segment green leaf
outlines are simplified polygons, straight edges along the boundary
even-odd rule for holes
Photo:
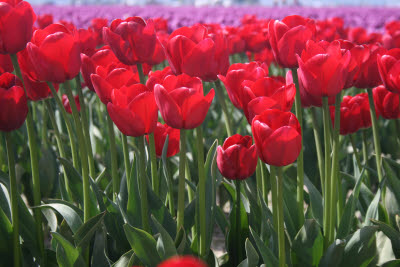
[[[51,203],[49,204],[45,204],[38,207],[36,208],[42,208],[40,209],[47,208],[51,208],[58,212],[65,220],[72,231],[75,234],[82,225],[83,223],[81,219],[77,213],[70,207],[64,204],[58,203]]]
[[[157,229],[160,234],[160,236],[157,242],[157,249],[159,256],[160,254],[161,259],[166,259],[172,256],[177,255],[177,251],[176,250],[174,241],[168,233],[156,219],[154,216],[151,216],[153,222]]]
[[[272,252],[264,243],[260,238],[254,231],[250,226],[250,231],[255,241],[257,247],[259,251],[264,263],[268,266],[278,266],[279,264],[278,260]]]
[[[157,243],[155,239],[151,235],[144,231],[125,224],[124,229],[128,240],[134,252],[143,264],[151,267],[155,267],[162,261],[158,254],[157,247]]]
[[[40,161],[39,159],[39,173],[40,183],[41,195],[43,198],[47,198],[51,196],[51,193],[56,182],[55,180],[57,179],[58,175],[58,165],[56,160],[56,156],[53,150],[51,149],[42,149]]]
[[[354,188],[352,193],[347,202],[340,222],[336,237],[339,239],[342,239],[346,237],[349,233],[351,229],[352,223],[354,216],[356,206],[362,182],[364,176],[365,168],[364,168],[358,176],[357,181]]]
[[[396,258],[400,258],[400,232],[397,231],[386,223],[371,219],[371,221],[373,224],[378,226],[380,231],[382,231],[390,240],[392,244],[393,251],[396,257]]]
[[[73,246],[70,242],[65,239],[59,234],[55,232],[51,232],[52,236],[56,241],[62,247],[63,251],[59,249],[57,249],[57,260],[58,264],[62,267],[72,267],[76,265],[74,264],[78,264],[75,266],[84,266],[84,263],[81,257],[80,258],[80,253],[78,249]]]
[[[344,240],[337,239],[329,246],[321,259],[319,265],[317,266],[322,267],[338,267],[341,261],[343,256],[346,243],[346,241]]]
[[[12,242],[13,238],[12,234],[13,232],[12,225],[10,221],[7,217],[3,210],[0,207],[0,258],[5,261],[4,262],[5,266],[11,266],[13,265],[12,261],[12,257],[9,256],[13,254],[13,253],[12,246],[13,248]]]
[[[135,255],[133,251],[134,250],[129,250],[129,251],[122,255],[118,260],[118,261],[113,264],[112,267],[123,267],[132,266],[131,261],[131,260]]]
[[[317,189],[312,183],[307,176],[308,175],[304,175],[304,184],[307,188],[309,193],[310,199],[310,204],[312,212],[313,217],[314,217],[320,226],[324,225],[323,224],[323,207],[322,203],[323,203],[322,197],[320,193]]]
[[[83,195],[82,178],[78,171],[73,167],[72,163],[68,160],[60,157],[58,159],[62,165],[63,165],[68,177],[69,181],[69,186],[71,190],[73,197],[73,199],[77,201],[83,206]]]
[[[383,263],[385,264],[380,265],[380,267],[396,267],[400,266],[400,259],[396,259],[398,260],[393,260]]]
[[[379,227],[373,226],[365,226],[354,233],[347,242],[344,251],[342,260],[339,266],[342,267],[355,266],[364,267],[368,266],[373,259],[377,256],[376,249],[376,236],[375,234]]]
[[[91,218],[78,229],[73,236],[76,246],[80,248],[84,248],[88,245],[96,231],[102,226],[102,223],[105,216],[106,212],[103,212]]]
[[[378,220],[379,218],[379,204],[381,195],[381,191],[379,188],[367,211],[365,219],[365,226],[369,226],[372,225],[371,221],[370,221],[371,219]]]
[[[106,240],[107,242],[106,236],[106,232],[101,229],[96,232],[93,247],[91,261],[91,266],[111,266],[106,254],[107,253],[106,248]]]
[[[293,265],[298,266],[317,266],[323,254],[323,238],[320,227],[316,221],[312,219],[306,219],[304,226],[300,230],[296,236],[292,244],[292,248],[291,255]]]
[[[257,266],[259,261],[259,257],[257,252],[249,240],[250,239],[246,239],[245,246],[247,259],[246,259],[240,263],[241,264],[237,267],[255,267]]]

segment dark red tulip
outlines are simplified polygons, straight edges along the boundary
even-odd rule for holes
[[[316,31],[315,24],[313,20],[296,15],[295,15],[285,17],[282,21],[275,20],[270,21],[268,26],[269,32],[269,41],[277,63],[284,67],[291,68],[297,67],[298,63],[296,58],[296,54],[300,55],[303,49],[305,49],[307,41],[313,39]]]
[[[0,54],[0,74],[1,74],[5,72],[10,72],[10,73],[14,71],[14,70],[10,55],[4,54],[6,55]]]
[[[99,45],[103,44],[103,36],[102,31],[103,33],[103,27],[107,27],[108,25],[108,19],[104,18],[95,18],[91,20],[91,24],[90,28],[93,29],[95,38],[97,43],[97,45]]]
[[[254,56],[254,60],[259,62],[264,63],[268,66],[272,65],[270,64],[276,61],[275,60],[272,50],[268,48],[266,48],[261,51],[253,54]],[[252,54],[248,54],[248,58],[250,56],[251,58]],[[250,59],[249,61],[251,61]]]
[[[387,90],[388,90],[394,93],[400,94],[400,48],[394,48],[396,49],[389,50],[386,54],[382,55],[378,55],[377,60],[378,67],[381,79]]]
[[[225,178],[233,180],[237,179],[242,180],[247,178],[251,176],[255,171],[257,164],[257,160],[258,160],[256,148],[254,144],[252,144],[252,136],[243,136],[236,134],[225,139],[223,146],[218,146],[217,151],[217,165],[220,172]]]
[[[35,71],[38,76],[36,80],[43,81],[47,81],[57,83],[61,83],[74,78],[79,74],[81,64],[79,44],[76,42],[75,38],[67,28],[59,24],[51,24],[43,30],[39,29],[35,31],[31,41],[27,46],[27,50],[31,60],[34,64]]]
[[[254,117],[252,124],[252,131],[259,156],[262,161],[273,166],[284,166],[293,163],[297,158],[301,150],[301,132],[300,125],[295,115],[289,112],[286,112],[275,109],[268,109],[261,114]]]
[[[17,54],[19,66],[20,66],[23,80],[28,99],[34,101],[38,101],[52,96],[51,90],[46,82],[42,82],[37,80],[38,75],[35,70],[34,64],[31,60],[26,48]],[[57,92],[60,85],[57,84],[52,84]]]
[[[226,26],[223,31],[224,34],[227,40],[229,51],[230,54],[234,54],[244,52],[246,43],[245,42],[241,37],[239,33],[239,29],[236,27]]]
[[[153,54],[147,62],[148,64],[153,65],[157,65],[163,62],[166,58],[165,54],[164,47],[167,43],[167,42],[169,35],[165,32],[157,32],[157,39],[158,39],[155,46]]]
[[[161,157],[167,136],[169,137],[168,142],[168,147],[166,156],[171,157],[175,155],[179,152],[180,148],[179,142],[180,138],[180,133],[179,129],[176,129],[171,127],[166,124],[162,124],[159,122],[157,122],[157,125],[154,131],[155,146],[156,152],[157,157]],[[149,142],[149,138],[147,135],[146,137]]]
[[[125,20],[117,19],[113,20],[109,28],[103,28],[103,37],[105,44],[109,45],[116,56],[121,62],[127,65],[134,65],[140,63],[146,63],[151,64],[151,60],[156,45],[157,39],[153,21],[148,19],[147,23],[140,17],[130,17]]]
[[[95,53],[97,44],[95,33],[89,28],[90,29],[81,29],[77,30],[76,35],[77,41],[79,44],[81,53],[85,54],[89,56],[93,55]]]
[[[191,76],[200,78],[204,81],[216,81],[218,73],[219,74],[225,75],[229,67],[229,51],[227,46],[227,42],[222,33],[223,32],[209,34],[205,26],[198,24],[191,27],[183,27],[176,30],[169,37],[168,42],[165,48],[166,57],[173,72],[177,75],[184,73]]]
[[[192,256],[175,256],[173,257],[168,259],[159,264],[158,267],[207,267],[207,265],[199,259]]]
[[[266,48],[269,43],[268,40],[268,24],[263,25],[262,23],[256,23],[252,24],[246,24],[241,27],[240,35],[241,37],[245,42],[245,51],[250,51],[248,52],[256,53],[261,51],[265,48]]]
[[[70,103],[68,98],[66,94],[62,95],[62,102],[65,109],[69,114],[72,114],[72,111]],[[78,112],[80,112],[81,107],[80,106],[79,96],[74,96],[75,102],[75,103],[77,107]]]
[[[299,66],[298,72],[299,82],[308,93],[316,97],[329,96],[327,97],[334,96],[340,92],[344,87],[348,74],[348,68],[351,57],[350,52],[346,51],[343,56],[340,46],[340,42],[336,41],[329,43],[323,41],[316,43],[313,41],[308,41],[305,50],[301,53],[301,57],[297,55]]]
[[[23,88],[22,83],[15,75],[6,72],[0,75],[0,131],[9,132],[20,128],[23,124],[26,118],[28,111],[27,99]]]
[[[154,93],[142,84],[134,84],[129,86],[125,85],[118,89],[112,90],[111,101],[107,105],[107,109],[111,118],[120,131],[125,135],[137,137],[152,133],[156,127],[158,116],[158,111],[156,103],[154,99]]]
[[[14,54],[24,49],[26,45],[32,38],[33,26],[36,16],[31,6],[28,2],[19,0],[8,0],[4,1],[0,1],[0,54]]]
[[[354,86],[361,89],[368,88],[373,88],[383,83],[379,74],[377,59],[378,55],[386,54],[386,49],[378,44],[373,44],[371,45],[364,45],[365,48],[370,52],[366,54],[366,58],[362,61],[363,63],[359,66],[359,70],[356,75],[355,80]]]
[[[373,93],[374,103],[376,108],[377,114],[381,115],[383,118],[388,119],[396,119],[400,118],[400,109],[399,104],[400,100],[399,98],[399,94],[393,93],[388,90],[382,85],[373,89]]]
[[[260,78],[268,76],[268,66],[257,62],[251,62],[249,63],[240,63],[232,64],[229,68],[226,76],[218,75],[218,77],[224,84],[226,88],[229,97],[234,106],[239,109],[243,109],[243,90],[244,86]]]
[[[191,77],[185,74],[182,74],[178,76],[169,75],[165,78],[162,84],[156,84],[154,88],[155,99],[158,107],[165,122],[172,127],[178,129],[192,129],[201,125],[205,118],[215,94],[214,89],[211,89],[209,93],[204,97],[202,81],[198,78]]]
[[[341,103],[340,114],[340,134],[343,135],[351,134],[356,132],[362,128],[367,128],[371,127],[371,118],[368,97],[368,93],[362,93],[353,97],[351,96],[344,96]],[[334,123],[335,113],[335,107],[331,106],[330,109],[332,124]]]
[[[157,84],[162,84],[164,80],[168,75],[172,75],[173,74],[171,68],[168,66],[162,70],[152,71],[149,73],[149,77],[146,83],[146,85],[149,89],[154,90],[154,86]]]
[[[39,15],[37,18],[37,23],[40,29],[44,29],[45,28],[51,24],[53,24],[53,15],[51,14],[42,14],[44,15]]]

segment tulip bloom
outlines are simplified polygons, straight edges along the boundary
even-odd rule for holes
[[[16,76],[10,73],[4,73],[0,75],[0,131],[9,132],[17,129],[21,127],[25,121],[28,111],[27,98],[26,98],[22,83]]]
[[[192,256],[175,256],[173,257],[168,259],[159,264],[158,267],[207,267],[207,265],[199,259]]]
[[[223,146],[218,146],[217,151],[217,165],[220,172],[225,178],[233,180],[237,179],[242,180],[247,178],[251,176],[255,171],[257,164],[257,160],[258,160],[256,148],[254,144],[252,144],[252,136],[243,136],[236,134],[225,139]]]
[[[53,15],[51,14],[42,14],[44,15],[39,15],[37,18],[37,23],[40,29],[44,29],[45,28],[51,24],[53,24]]]
[[[13,1],[7,0],[5,1],[0,1],[0,26],[0,54],[14,54],[24,49],[25,49],[26,45],[32,38],[33,25],[35,21],[36,16],[31,6],[28,2],[24,1],[17,0]]]
[[[11,58],[7,53],[6,55],[0,54],[0,74],[3,74],[5,72],[10,72],[10,73],[14,71],[14,69],[12,63]]]
[[[229,68],[227,72],[226,76],[218,75],[218,77],[224,84],[227,91],[229,97],[234,106],[239,109],[243,109],[244,104],[243,101],[243,89],[245,85],[247,85],[256,80],[268,76],[268,66],[257,62],[251,62],[249,63],[240,63],[232,64]]]
[[[166,124],[162,124],[158,122],[155,130],[154,131],[155,146],[157,158],[162,156],[162,151],[164,147],[167,136],[167,134],[169,138],[168,141],[168,147],[166,156],[171,157],[175,155],[179,152],[179,147],[180,133],[179,129],[175,129],[171,127]],[[149,143],[149,138],[147,135],[146,137]]]
[[[209,34],[206,27],[199,24],[197,24],[191,27],[183,27],[176,30],[171,34],[165,47],[165,54],[173,72],[177,75],[184,73],[191,76],[200,78],[204,81],[213,81],[217,80],[217,75],[220,74],[225,75],[229,67],[229,52],[226,40],[221,32]]]
[[[171,68],[168,66],[162,70],[152,71],[149,73],[149,77],[146,83],[146,85],[149,89],[154,90],[154,86],[157,84],[162,84],[162,83],[166,77],[173,74]]]
[[[362,93],[353,97],[351,96],[344,96],[341,103],[340,112],[340,134],[343,135],[351,134],[356,132],[362,128],[367,128],[371,127],[371,119],[368,95],[367,93]],[[330,112],[332,123],[334,123],[335,115],[335,107],[330,106]]]
[[[377,114],[381,115],[383,118],[388,119],[396,119],[400,118],[400,109],[399,102],[400,102],[398,94],[391,92],[381,85],[373,89],[373,96]]]
[[[203,94],[203,88],[202,81],[198,78],[191,77],[185,74],[177,76],[170,75],[165,78],[162,84],[155,84],[154,91],[155,99],[158,107],[165,122],[172,127],[178,129],[191,129],[196,128],[201,125],[205,118],[215,94],[214,89],[211,89],[209,93],[205,96]]]
[[[253,52],[259,52],[265,48],[268,44],[268,28],[266,23],[265,26],[259,23],[255,23],[253,24],[249,24],[243,25],[240,32],[240,36],[245,42],[245,51]]]
[[[379,70],[380,76],[387,90],[400,95],[400,48],[394,48],[396,49],[389,50],[387,54],[383,55],[378,55],[377,61]]]
[[[316,31],[315,24],[313,20],[296,15],[294,15],[285,17],[282,21],[275,20],[270,21],[268,26],[269,32],[269,39],[272,50],[276,60],[282,67],[293,68],[298,66],[298,63],[296,59],[296,54],[300,54],[306,46],[307,41],[313,39]]]
[[[128,86],[123,86],[119,89],[112,90],[111,101],[107,105],[107,109],[111,118],[120,131],[127,136],[137,137],[152,133],[156,127],[158,116],[158,111],[153,92],[144,85],[140,84],[135,84]]]
[[[71,106],[68,98],[66,94],[62,95],[62,102],[64,107],[67,112],[67,113],[72,114],[72,111]],[[80,112],[81,107],[80,105],[79,96],[77,95],[78,96],[74,96],[75,102],[78,112]]]
[[[103,28],[103,38],[105,43],[111,47],[111,49],[119,60],[126,65],[134,65],[140,63],[146,63],[151,64],[151,59],[154,52],[157,40],[154,24],[151,19],[146,22],[140,17],[130,17],[125,20],[117,19],[113,20],[109,28]]]
[[[329,43],[323,41],[316,43],[313,41],[308,41],[305,50],[301,53],[301,57],[297,55],[299,66],[298,72],[299,82],[308,93],[319,98],[325,96],[334,96],[340,92],[343,88],[348,74],[348,67],[350,60],[350,52],[347,51],[343,56],[340,47],[340,43],[336,41]]]
[[[268,109],[261,114],[254,117],[252,124],[252,131],[257,149],[258,155],[263,162],[275,166],[284,166],[293,163],[297,158],[301,150],[302,145],[301,142],[301,132],[300,125],[295,115],[289,112],[286,112],[275,109]]]
[[[75,77],[79,74],[81,64],[79,44],[71,33],[65,26],[58,24],[51,24],[43,30],[39,29],[35,31],[31,41],[27,46],[27,50],[31,60],[34,64],[35,71],[37,74],[36,80],[43,81],[47,81],[57,83],[62,83]]]

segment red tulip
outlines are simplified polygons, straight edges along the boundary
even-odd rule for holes
[[[153,65],[157,65],[163,62],[166,58],[164,48],[163,46],[165,46],[167,42],[167,40],[169,36],[166,32],[157,32],[156,37],[157,35],[158,40],[156,43],[153,54],[152,55],[147,62],[148,64]]]
[[[24,49],[26,45],[32,38],[33,24],[36,18],[36,16],[31,6],[28,2],[24,1],[16,0],[0,1],[0,54],[14,54]]]
[[[51,24],[53,24],[53,15],[51,14],[42,14],[44,15],[39,15],[37,18],[37,23],[40,29],[44,29],[45,28]]]
[[[334,96],[340,92],[343,88],[348,75],[348,67],[350,60],[350,52],[347,51],[343,56],[340,47],[340,43],[336,41],[329,43],[323,41],[316,43],[313,41],[308,41],[305,50],[302,51],[301,57],[297,55],[299,66],[298,73],[299,81],[307,92],[315,97],[330,96]]]
[[[265,64],[261,64],[257,62],[252,62],[248,63],[240,63],[232,64],[229,68],[226,76],[218,75],[218,77],[224,84],[226,88],[229,97],[234,106],[239,109],[243,109],[243,89],[245,85],[258,79],[264,77],[268,77],[268,68]]]
[[[253,52],[259,52],[266,48],[268,44],[268,30],[267,23],[265,26],[259,23],[256,23],[252,24],[247,24],[243,26],[242,27],[240,33],[241,38],[245,41],[245,51]]]
[[[157,122],[157,125],[154,131],[155,146],[157,158],[162,156],[162,153],[166,140],[168,134],[169,139],[168,142],[168,147],[166,156],[171,157],[175,155],[179,152],[180,149],[179,144],[180,137],[180,133],[179,129],[175,129],[171,127],[166,124],[162,124],[159,122]],[[146,137],[149,142],[149,138],[147,135]]]
[[[24,83],[25,88],[28,99],[34,101],[39,101],[47,98],[52,96],[51,90],[46,82],[42,82],[37,80],[38,75],[35,70],[34,64],[31,60],[26,48],[17,54],[19,66],[20,66]],[[57,92],[60,85],[57,84],[52,84]]]
[[[38,76],[36,80],[43,81],[47,81],[57,83],[62,83],[75,77],[79,74],[81,64],[79,44],[76,42],[75,38],[67,28],[59,24],[51,24],[43,30],[39,29],[35,31],[32,39],[27,46],[27,50],[31,60],[34,62],[35,71]]]
[[[107,109],[111,118],[120,131],[127,136],[132,136],[136,137],[145,135],[153,132],[156,127],[158,116],[158,111],[156,103],[154,99],[154,93],[144,85],[140,84],[134,84],[130,85],[123,85],[121,88],[112,90],[111,101],[107,105]]]
[[[10,73],[14,71],[14,70],[10,55],[4,54],[6,55],[0,54],[0,74],[1,74],[5,72],[10,72]]]
[[[91,24],[90,28],[93,29],[95,38],[97,45],[99,45],[103,44],[103,36],[102,31],[103,33],[103,27],[107,27],[108,25],[108,19],[102,18],[95,18],[91,20]]]
[[[203,94],[203,88],[202,81],[198,78],[191,77],[185,74],[177,76],[170,75],[165,78],[162,84],[156,84],[154,88],[155,99],[158,107],[165,122],[172,127],[178,129],[192,129],[201,125],[205,118],[215,94],[214,89],[211,89],[209,93],[205,96]]]
[[[4,73],[0,75],[0,131],[10,132],[17,129],[21,127],[25,120],[28,112],[27,98],[26,98],[24,90],[22,86],[22,82],[14,75],[10,73]]]
[[[130,17],[125,20],[117,19],[113,20],[109,28],[103,28],[103,38],[105,43],[110,46],[118,59],[123,63],[127,65],[134,65],[140,63],[147,63],[151,64],[150,60],[151,60],[156,45],[157,39],[154,27],[154,23],[149,19],[147,23],[140,17]]]
[[[254,117],[252,124],[252,131],[259,156],[262,161],[273,166],[284,166],[293,163],[297,158],[301,149],[301,132],[300,125],[295,115],[289,112],[286,112],[275,109],[268,109],[261,114]]]
[[[160,31],[168,32],[168,20],[165,19],[160,17],[155,17],[157,18],[153,18],[154,26],[155,24],[155,29],[157,32]]]
[[[400,51],[399,47],[394,49],[390,50],[384,55],[378,55],[377,60],[379,72],[384,85],[385,85],[386,89],[394,93],[400,94]]]
[[[236,27],[226,26],[223,31],[224,35],[227,40],[229,51],[230,54],[234,54],[244,52],[246,43],[245,42],[241,37],[239,33],[239,29]]]
[[[313,39],[316,31],[315,24],[313,20],[296,15],[294,15],[285,17],[282,21],[274,20],[276,21],[270,21],[268,26],[269,32],[269,40],[276,60],[282,67],[293,68],[298,66],[298,63],[296,59],[296,54],[301,54],[302,51],[306,46],[307,41]]]
[[[149,89],[154,90],[154,86],[157,84],[161,84],[168,75],[172,75],[173,74],[171,68],[168,66],[162,70],[152,71],[149,73],[149,77],[146,83],[146,85]]]
[[[251,176],[255,171],[257,164],[257,160],[258,160],[256,148],[254,144],[252,144],[252,136],[243,136],[236,134],[225,139],[223,146],[218,146],[217,151],[217,165],[220,172],[225,178],[233,180],[237,179],[242,180],[247,178]]]
[[[63,94],[65,95],[62,95],[62,102],[65,109],[69,114],[72,114],[72,111],[71,106],[69,102],[69,100],[67,96],[67,95]],[[80,112],[81,106],[80,108],[80,103],[79,96],[74,96],[75,102],[75,103],[77,107],[78,112]]]
[[[341,103],[340,114],[340,134],[343,135],[351,134],[356,132],[362,128],[369,128],[371,125],[371,118],[368,97],[368,93],[362,93],[353,97],[351,96],[344,96]],[[334,123],[335,115],[335,107],[331,106],[330,109],[332,124]]]
[[[399,95],[395,93],[393,93],[388,90],[382,85],[373,89],[373,93],[374,103],[376,108],[377,114],[380,114],[383,118],[388,119],[396,119],[400,118],[400,108],[399,104],[400,100],[399,99]]]
[[[76,35],[77,41],[79,44],[81,53],[85,54],[89,56],[93,55],[95,53],[97,44],[96,37],[93,31],[89,28],[90,29],[81,29],[77,30]]]
[[[276,61],[275,60],[272,50],[268,48],[266,48],[261,51],[253,54],[254,56],[254,60],[259,62],[264,63],[268,66],[272,65],[270,64]],[[248,54],[248,57],[252,55],[250,54]]]
[[[199,259],[192,256],[175,256],[173,257],[168,259],[159,264],[158,267],[207,267],[207,265]]]
[[[168,42],[165,48],[166,57],[172,70],[176,75],[184,73],[192,76],[201,78],[204,81],[216,81],[218,73],[219,74],[225,75],[229,67],[229,51],[227,47],[227,42],[222,33],[222,32],[211,34],[208,33],[207,28],[198,24],[191,27],[183,27],[176,30],[169,37]]]
[[[366,55],[362,55],[366,57],[358,68],[360,68],[357,74],[356,74],[354,86],[358,88],[372,88],[382,84],[381,78],[379,74],[377,59],[378,55],[386,53],[386,49],[376,44],[371,45],[364,45],[364,47],[370,52]]]

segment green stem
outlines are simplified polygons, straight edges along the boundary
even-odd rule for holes
[[[19,267],[21,264],[20,252],[19,229],[18,203],[18,193],[15,166],[13,151],[12,145],[11,134],[7,132],[5,133],[6,145],[8,160],[9,172],[10,186],[11,208],[12,216],[13,238],[13,251],[14,267]]]
[[[342,93],[338,93],[336,96],[335,105],[335,115],[333,135],[333,152],[331,174],[331,192],[330,196],[331,198],[329,212],[330,212],[329,235],[329,245],[334,239],[334,235],[336,212],[337,199],[338,191],[342,189],[338,186],[339,166],[339,147],[340,141],[339,143],[340,125],[340,109],[342,98]]]
[[[144,136],[140,136],[142,137],[138,137],[138,146],[140,153],[140,160],[139,164],[140,170],[139,168],[140,174],[140,189],[141,203],[142,223],[142,227],[146,232],[150,232],[149,218],[148,213],[148,207],[147,186],[146,170],[145,156],[146,158],[145,145]]]
[[[330,177],[330,169],[331,165],[330,158],[330,149],[331,135],[330,137],[331,125],[330,127],[331,122],[330,113],[328,103],[328,97],[322,97],[323,106],[323,110],[324,140],[324,145],[325,153],[324,157],[325,161],[324,172],[325,181],[324,194],[324,215],[323,219],[324,239],[324,244],[326,249],[329,245],[329,236],[330,224],[329,226],[330,221],[329,217],[330,213],[329,211],[331,198],[330,195],[331,191],[330,188],[331,184]]]
[[[175,212],[174,197],[174,187],[172,177],[170,171],[169,165],[170,165],[169,161],[167,158],[165,165],[166,163],[166,171],[168,187],[169,193],[168,192],[169,209],[172,216],[173,217],[175,216]],[[189,201],[191,201],[190,196],[189,197]]]
[[[268,201],[268,192],[269,190],[268,185],[270,185],[269,178],[270,180],[270,174],[267,169],[266,171],[263,170],[267,168],[266,167],[260,159],[261,179],[262,177],[262,195],[266,204]]]
[[[177,222],[177,230],[179,231],[181,227],[183,227],[184,223],[184,219],[185,197],[185,171],[186,149],[186,133],[184,129],[180,129],[180,145],[179,166],[179,171],[178,192],[178,201]]]
[[[154,133],[150,133],[152,134],[149,134],[150,159],[151,163],[151,168],[152,184],[152,188],[156,195],[159,196],[159,181],[157,167],[157,162],[155,146]]]
[[[37,144],[33,118],[32,115],[33,107],[28,104],[29,110],[26,119],[26,125],[27,129],[29,146],[30,150],[30,157],[32,174],[33,194],[33,202],[34,206],[41,206],[41,201],[40,180],[38,163],[39,157],[38,148]],[[42,214],[40,209],[34,209],[34,215],[36,223],[37,239],[38,239],[39,249],[42,258],[42,264],[46,265],[46,256],[44,250],[44,245],[42,223]],[[26,91],[16,54],[10,54],[16,75],[22,82],[26,95]]]
[[[223,89],[219,80],[216,80],[215,82],[217,98],[222,109],[224,115],[226,128],[227,132],[227,135],[230,136],[232,135],[232,129],[230,117],[226,104],[224,97]]]
[[[367,129],[365,129],[361,131],[362,133],[362,149],[364,166],[367,167],[368,165],[368,152],[367,137],[366,133]],[[369,173],[370,172],[366,170],[365,173],[366,176],[364,181],[365,181],[368,187],[372,186],[371,185]]]
[[[278,202],[278,235],[279,257],[279,266],[281,267],[285,267],[285,240],[284,225],[284,221],[283,200],[283,174],[282,167],[277,167],[277,171],[278,195]]]
[[[278,194],[277,190],[278,190],[277,186],[276,171],[274,166],[270,166],[270,172],[271,192],[272,204],[273,222],[273,226],[276,232],[277,230],[278,232],[278,201],[277,203],[278,198]],[[268,200],[269,199],[264,200],[267,202]]]
[[[199,181],[198,179],[199,193],[199,210],[200,232],[200,239],[199,237],[200,245],[200,256],[205,258],[206,252],[206,204],[205,206],[206,198],[206,189],[205,191],[206,183],[204,165],[204,153],[203,134],[201,126],[196,128],[197,150],[198,156],[197,161],[198,159],[198,173]]]
[[[82,125],[75,101],[75,100],[72,94],[71,85],[71,81],[65,81],[67,86],[65,90],[71,107],[78,139],[79,148],[81,157],[82,175],[83,188],[84,204],[84,223],[90,219],[90,190],[89,179],[88,158],[87,154],[85,140]]]
[[[127,140],[127,136],[122,133],[121,134],[122,143],[123,149],[124,160],[125,170],[125,174],[128,188],[130,188],[130,164],[129,153],[129,149]]]
[[[73,162],[74,169],[78,169],[79,165],[79,164],[76,146],[74,141],[74,137],[72,125],[65,109],[53,85],[54,84],[47,82],[49,83],[47,83],[49,87],[61,113],[63,119],[66,125],[68,135],[70,140],[70,144]]]
[[[242,252],[242,248],[243,244],[240,244],[241,240],[241,190],[241,181],[239,180],[234,180],[236,192],[235,212],[236,234],[236,239],[239,243],[238,245],[239,247],[237,251],[238,253],[236,260],[237,259],[233,266],[236,266],[240,264],[240,262],[243,258]]]
[[[379,138],[378,124],[376,114],[372,90],[373,89],[369,88],[367,90],[369,101],[370,110],[372,126],[374,143],[375,150],[375,154],[377,169],[378,176],[379,182],[381,182],[383,178],[381,160],[381,148]]]
[[[145,77],[143,71],[143,67],[141,63],[138,63],[137,66],[138,71],[139,75],[140,83],[144,85],[146,84]]]
[[[357,165],[360,171],[362,170],[362,165],[358,151],[352,134],[349,134],[348,136],[354,152],[353,151],[356,161]]]
[[[107,114],[108,131],[110,144],[111,164],[111,175],[112,179],[113,197],[114,202],[116,198],[119,191],[119,181],[118,174],[117,155],[116,142],[115,137],[114,126],[113,122],[108,113]]]
[[[50,99],[46,99],[44,102],[46,106],[47,112],[49,115],[50,120],[53,128],[56,139],[57,145],[59,152],[60,157],[65,158],[65,152],[61,137],[56,121],[54,114],[54,111],[50,103]],[[69,186],[69,179],[66,171],[64,167],[63,166],[64,180],[64,181],[67,193],[68,193],[68,197],[72,198],[72,193]]]
[[[256,181],[257,189],[263,188],[263,186],[262,171],[261,164],[262,164],[260,160],[259,159],[257,164],[256,171]],[[263,190],[259,195],[260,201],[263,196],[263,194],[262,196]]]
[[[324,158],[322,150],[322,146],[320,138],[320,130],[318,126],[317,121],[316,111],[315,107],[311,107],[310,109],[311,113],[311,119],[314,133],[314,137],[316,146],[317,157],[318,161],[319,171],[322,192],[324,196],[324,184],[325,180],[324,175]]]
[[[301,101],[299,85],[298,78],[297,69],[293,68],[292,71],[293,81],[296,87],[295,106],[296,116],[299,122],[301,129],[301,144],[302,148],[299,155],[297,159],[297,201],[299,221],[299,225],[302,226],[304,223],[304,198],[303,194],[304,180],[304,172],[303,139],[303,131],[304,133],[303,124],[303,119]]]
[[[185,164],[185,171],[186,179],[188,179],[188,181],[192,182],[192,180],[189,165],[188,161],[186,159]],[[188,196],[188,200],[190,204],[194,199],[195,195],[195,192],[190,188],[192,187],[188,187],[187,190]],[[197,232],[197,228],[195,224],[191,229],[191,235],[193,239],[195,237]]]
[[[81,112],[80,113],[82,118],[81,119],[82,124],[84,133],[86,149],[88,157],[89,169],[90,176],[94,179],[95,177],[95,169],[93,152],[89,127],[89,122],[86,109],[86,105],[84,97],[81,86],[80,76],[78,74],[75,79],[79,98],[81,108]]]

